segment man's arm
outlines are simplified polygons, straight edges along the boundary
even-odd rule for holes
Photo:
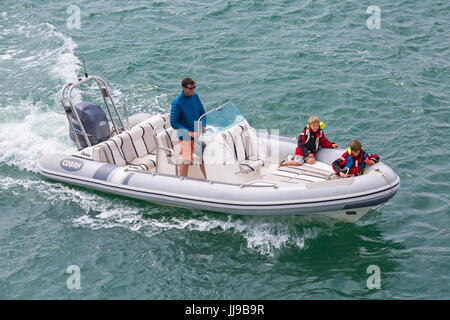
[[[204,115],[205,114],[205,110],[203,105],[198,95],[197,96],[199,102],[200,110],[200,116]],[[202,126],[205,127],[206,127],[206,117],[203,117],[202,120]],[[202,128],[202,132],[204,132],[204,128]]]
[[[180,121],[179,121],[181,114],[181,107],[174,101],[172,104],[170,115],[170,123],[172,127],[173,128],[177,130],[178,139],[180,140],[184,140],[184,136],[185,138],[189,133],[189,129],[182,125]]]

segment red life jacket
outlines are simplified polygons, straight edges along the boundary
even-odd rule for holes
[[[345,168],[349,168],[348,174],[352,174],[356,176],[364,174],[365,170],[367,167],[366,160],[373,160],[374,162],[378,162],[380,158],[376,155],[372,155],[364,150],[361,150],[357,157],[348,151],[345,152],[339,159],[335,160],[332,164],[333,169],[337,173]]]
[[[310,154],[316,155],[319,147],[330,148],[332,144],[325,136],[324,132],[320,129],[316,132],[312,131],[306,126],[300,135],[299,134],[297,146],[295,154],[302,156],[307,156]]]

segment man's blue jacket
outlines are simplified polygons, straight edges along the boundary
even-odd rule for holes
[[[170,122],[172,127],[177,130],[179,140],[183,140],[183,137],[189,137],[188,132],[195,132],[195,124],[198,120],[205,112],[204,108],[197,93],[195,93],[191,96],[186,96],[182,90],[181,93],[173,100],[171,109],[170,118]],[[206,116],[202,120],[202,125],[206,127]]]

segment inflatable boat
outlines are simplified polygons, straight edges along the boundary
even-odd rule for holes
[[[99,77],[87,76],[66,85],[61,92],[61,101],[69,123],[69,133],[78,150],[72,154],[49,154],[39,160],[37,166],[40,174],[49,179],[74,185],[160,204],[242,215],[306,215],[316,217],[322,216],[352,222],[378,208],[394,196],[400,186],[400,177],[388,166],[380,162],[368,167],[365,175],[342,178],[334,173],[331,163],[342,155],[344,149],[320,149],[314,164],[305,164],[298,166],[280,166],[280,161],[294,154],[297,142],[295,138],[282,137],[266,130],[256,130],[251,127],[236,105],[230,102],[214,108],[203,115],[206,119],[206,130],[197,132],[194,157],[187,177],[178,176],[179,167],[183,160],[180,152],[176,130],[171,127],[169,114],[154,115],[140,114],[128,117],[125,105],[121,114],[112,97],[105,81]],[[92,102],[73,102],[72,95],[74,89],[89,82],[97,83],[104,104],[103,108]],[[207,176],[205,180],[200,168],[202,162],[205,167]]]

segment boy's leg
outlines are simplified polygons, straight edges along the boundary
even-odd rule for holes
[[[299,166],[304,163],[304,157],[300,155],[295,155],[294,159],[292,160],[283,161],[281,162],[281,166],[285,166],[290,165],[295,166]]]
[[[292,160],[286,160],[281,162],[281,166],[289,166],[287,165],[295,166],[299,166],[300,164]]]

